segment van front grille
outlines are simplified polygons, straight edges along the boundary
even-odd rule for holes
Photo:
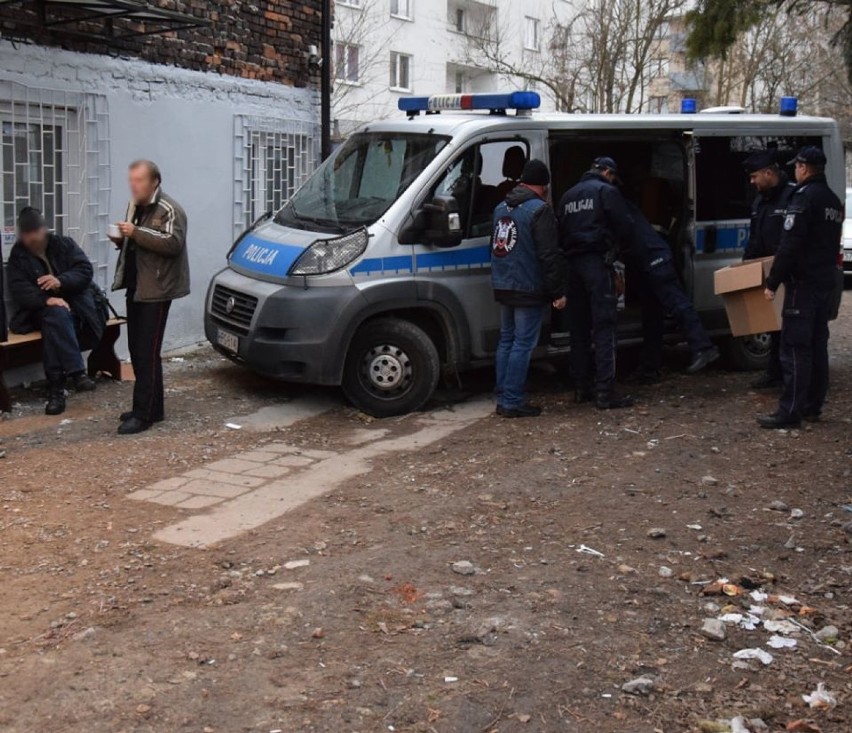
[[[257,298],[220,285],[216,285],[212,296],[211,311],[215,321],[223,325],[239,332],[243,335],[248,333],[258,302]]]

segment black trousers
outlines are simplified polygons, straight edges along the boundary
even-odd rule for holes
[[[643,273],[640,278],[642,297],[641,305],[643,341],[640,370],[657,371],[662,365],[662,356],[665,331],[665,317],[668,312],[673,316],[681,332],[685,335],[693,358],[703,351],[712,348],[713,344],[704,328],[691,300],[683,291],[672,262],[664,262]]]
[[[828,289],[822,290],[809,286],[787,285],[785,292],[780,358],[783,371],[784,385],[779,404],[780,413],[797,418],[806,415],[820,415],[829,388],[829,361],[828,352],[829,330],[828,323],[832,308],[832,294]]]
[[[62,307],[56,306],[46,306],[38,316],[42,336],[44,372],[51,385],[61,385],[66,376],[82,373],[86,370],[81,352],[80,338],[82,329],[81,320],[74,314]]]
[[[148,422],[158,421],[164,419],[164,392],[161,351],[171,301],[144,303],[134,301],[135,291],[127,291],[127,332],[131,361],[135,375],[132,410],[135,417]]]
[[[568,313],[571,342],[571,372],[576,389],[590,389],[593,384],[599,393],[608,393],[612,388],[616,374],[616,357],[617,295],[615,289],[613,269],[605,263],[600,254],[585,254],[569,258],[568,277]],[[594,345],[594,361],[592,357],[592,345]]]

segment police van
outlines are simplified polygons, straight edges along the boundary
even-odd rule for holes
[[[455,372],[490,361],[498,345],[499,313],[490,288],[490,240],[494,207],[515,185],[526,159],[546,160],[552,172],[552,199],[558,201],[598,156],[609,155],[618,162],[624,192],[668,240],[684,285],[713,337],[728,338],[732,360],[740,368],[761,368],[767,356],[767,338],[730,339],[723,307],[713,288],[713,271],[743,257],[753,196],[742,163],[752,150],[773,147],[788,158],[804,144],[823,147],[829,160],[828,178],[835,191],[844,192],[843,149],[834,120],[796,115],[796,100],[785,97],[780,115],[755,115],[729,108],[696,112],[693,100],[685,100],[683,114],[628,115],[540,114],[537,92],[401,98],[399,118],[369,123],[346,140],[276,213],[271,212],[238,238],[227,257],[227,266],[212,279],[206,299],[205,328],[207,339],[225,356],[262,374],[289,382],[340,386],[355,406],[374,416],[390,416],[418,409],[431,397],[443,371]],[[618,332],[624,344],[642,339],[637,297],[629,291],[629,271],[627,301]],[[566,352],[570,347],[555,312],[541,333],[540,355]]]

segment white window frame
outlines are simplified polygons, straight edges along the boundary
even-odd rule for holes
[[[335,81],[339,83],[355,86],[360,85],[361,81],[360,61],[361,51],[361,45],[342,42],[335,42]],[[353,50],[355,54],[355,72],[354,79],[350,77],[352,59],[350,54]],[[338,57],[339,52],[342,55]]]
[[[541,52],[541,26],[540,19],[530,16],[525,16],[524,21],[524,48],[526,51],[537,52]]]
[[[361,10],[363,7],[362,0],[335,0],[335,4],[354,9]]]
[[[390,0],[390,13],[391,17],[402,20],[410,21],[414,20],[413,8],[414,0]]]
[[[286,201],[314,170],[319,160],[319,126],[315,123],[299,120],[244,116],[239,115],[235,121],[235,149],[237,153],[235,161],[234,200],[235,206],[234,230],[238,235],[270,208],[276,209]]]
[[[87,254],[95,269],[95,280],[101,288],[107,286],[110,254],[114,248],[105,236],[111,213],[109,171],[110,147],[108,130],[109,118],[106,98],[101,95],[58,91],[0,81],[0,119],[8,131],[16,128],[26,135],[26,161],[16,160],[13,165],[26,167],[27,190],[18,190],[19,180],[12,176],[12,187],[0,192],[0,224],[2,257],[7,258],[15,237],[15,220],[22,205],[30,205],[43,209],[47,199],[52,196],[54,204],[53,217],[47,210],[48,225],[60,233],[73,238]],[[55,127],[53,137],[54,155],[52,166],[44,156],[45,141],[44,130],[48,127]],[[14,152],[14,135],[1,146],[0,154]],[[38,147],[30,146],[32,125],[39,130]],[[10,181],[4,177],[4,185]]]
[[[390,90],[400,92],[411,92],[413,88],[412,79],[413,55],[395,51],[390,51],[390,69],[392,76],[390,80]],[[407,60],[407,85],[400,84],[402,63],[403,58]]]

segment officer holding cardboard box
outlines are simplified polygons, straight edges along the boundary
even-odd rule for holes
[[[774,256],[780,243],[787,207],[796,186],[778,164],[776,149],[754,151],[744,162],[744,168],[749,177],[750,182],[757,192],[752,208],[749,236],[743,259],[747,260]],[[783,375],[780,359],[780,332],[772,332],[770,336],[770,354],[766,372],[750,385],[755,389],[775,389],[783,386]]]
[[[772,301],[779,286],[785,284],[781,352],[784,385],[778,408],[775,413],[757,418],[761,427],[772,429],[798,427],[802,419],[816,423],[820,418],[829,383],[828,346],[829,334],[828,322],[832,314],[838,253],[840,245],[844,212],[843,204],[829,187],[825,175],[826,157],[821,149],[806,145],[793,160],[797,185],[792,195],[786,212],[780,244],[766,284],[765,297]]]

